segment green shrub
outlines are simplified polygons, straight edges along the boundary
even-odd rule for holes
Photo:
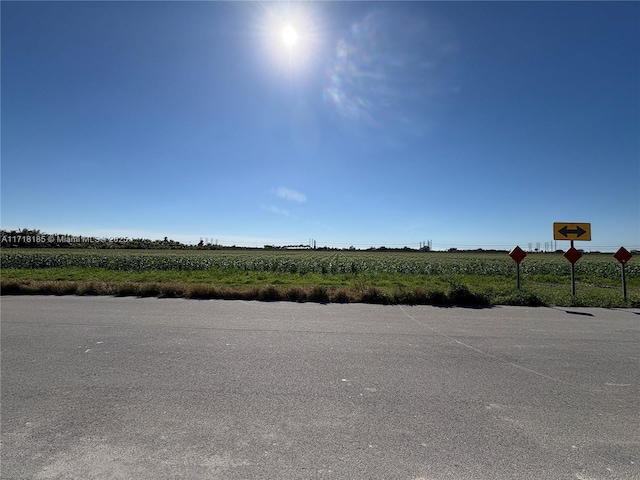
[[[159,298],[181,298],[185,296],[185,287],[179,284],[175,283],[168,284],[160,284],[160,288]]]
[[[449,303],[449,299],[446,293],[442,291],[438,290],[432,290],[427,293],[426,299],[426,304],[435,305],[445,305]]]
[[[291,287],[286,290],[284,297],[287,301],[304,302],[307,300],[307,294],[302,288],[298,287]]]
[[[257,291],[257,299],[263,301],[277,301],[282,299],[282,295],[276,287],[272,285],[269,285]]]
[[[159,284],[155,283],[142,283],[139,287],[138,292],[138,296],[143,297],[157,297],[160,295],[161,291]]]
[[[454,282],[451,286],[448,296],[448,302],[453,305],[472,306],[480,306],[489,305],[490,302],[487,296],[482,294],[476,294],[470,291],[467,286]]]
[[[90,282],[79,282],[75,290],[75,294],[80,295],[97,295],[104,294],[104,289],[99,282],[88,281]]]
[[[322,285],[315,285],[312,289],[308,296],[308,300],[314,302],[325,303],[329,302],[329,297],[328,292],[326,287]]]
[[[546,303],[535,294],[530,292],[519,290],[508,295],[497,299],[497,303],[504,305],[521,306],[528,306],[532,307],[541,306],[546,306]]]
[[[114,296],[138,296],[138,285],[132,282],[121,282],[116,284],[114,288]]]
[[[349,297],[347,293],[347,292],[342,289],[335,291],[331,298],[331,301],[337,303],[349,303],[350,301]]]
[[[389,296],[376,287],[370,286],[362,293],[361,297],[361,301],[365,303],[380,304],[387,304],[391,303]]]

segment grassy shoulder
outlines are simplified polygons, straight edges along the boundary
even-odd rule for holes
[[[1,294],[105,295],[186,298],[239,299],[249,300],[314,302],[403,304],[466,305],[488,306],[493,305],[538,305],[616,307],[640,306],[640,286],[635,278],[628,287],[628,300],[624,302],[620,287],[610,280],[591,277],[578,278],[575,298],[571,295],[569,279],[563,276],[545,275],[524,279],[522,291],[515,289],[515,278],[498,275],[427,275],[371,272],[366,274],[354,274],[288,273],[235,270],[206,270],[178,271],[174,270],[124,271],[96,268],[74,267],[35,269],[2,269]]]

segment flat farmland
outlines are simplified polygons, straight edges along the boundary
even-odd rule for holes
[[[515,264],[505,252],[332,251],[312,250],[149,250],[115,249],[4,249],[0,250],[2,293],[93,294],[199,298],[220,298],[300,301],[464,305],[491,305],[496,304],[622,307],[640,305],[640,266],[635,258],[626,265],[627,301],[623,300],[620,265],[611,254],[585,254],[576,264],[576,296],[571,296],[570,263],[560,253],[529,253],[521,265],[521,290],[516,289]]]

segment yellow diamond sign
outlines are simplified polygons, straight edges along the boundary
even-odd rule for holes
[[[557,222],[553,224],[554,234],[554,240],[568,240],[591,241],[591,223],[569,223]]]

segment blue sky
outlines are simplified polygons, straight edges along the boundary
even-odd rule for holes
[[[552,222],[591,222],[593,241],[576,244],[586,249],[640,248],[640,2],[360,2],[294,3],[195,2],[1,2],[2,104],[1,227],[87,235],[170,238],[194,244],[203,238],[234,245],[299,244],[315,239],[318,246],[417,246],[431,240],[434,249],[509,247],[553,240]],[[295,32],[294,45],[287,45],[282,34],[288,24]]]

